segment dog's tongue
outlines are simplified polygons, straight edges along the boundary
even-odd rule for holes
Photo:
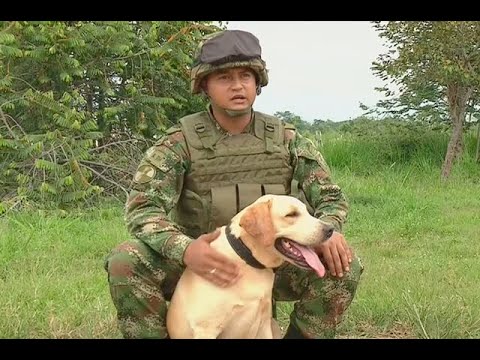
[[[325,268],[323,264],[321,262],[318,256],[313,249],[297,244],[291,244],[293,245],[300,251],[303,256],[310,267],[315,270],[319,277],[323,277],[325,274]]]

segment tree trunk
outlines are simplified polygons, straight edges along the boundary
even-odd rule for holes
[[[449,142],[447,150],[442,169],[442,179],[445,180],[450,176],[451,170],[453,166],[454,161],[459,157],[462,150],[459,144],[461,138],[463,134],[463,128],[462,123],[459,124],[454,122],[453,124],[454,128]]]
[[[449,106],[450,115],[453,127],[452,135],[449,142],[441,174],[443,180],[445,180],[449,177],[455,160],[461,157],[463,150],[463,126],[465,118],[465,112],[468,101],[472,95],[473,89],[470,87],[461,86],[456,84],[451,84],[447,86],[447,95]]]

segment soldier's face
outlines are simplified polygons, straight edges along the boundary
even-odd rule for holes
[[[208,76],[205,83],[205,89],[212,102],[216,104],[217,106],[231,110],[243,110],[248,108],[253,105],[256,97],[256,79],[253,71],[245,67],[240,67],[238,68],[234,68],[216,71]]]

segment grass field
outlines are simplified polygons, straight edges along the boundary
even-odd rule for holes
[[[348,149],[350,158],[334,158],[341,155],[346,144],[336,144],[340,147],[325,149],[326,158],[330,161],[335,179],[344,189],[350,201],[351,210],[345,229],[346,238],[361,257],[365,269],[356,297],[339,329],[338,336],[346,338],[480,338],[480,300],[478,282],[480,270],[480,166],[468,160],[456,169],[447,183],[440,182],[438,161],[430,162],[418,155],[415,161],[402,164],[396,161],[367,168],[354,148]],[[57,211],[10,212],[0,220],[0,338],[118,338],[114,309],[110,299],[103,264],[104,255],[119,242],[127,238],[120,205],[103,204],[96,209],[78,210],[68,214]],[[282,302],[279,306],[279,319],[284,327],[293,304]]]

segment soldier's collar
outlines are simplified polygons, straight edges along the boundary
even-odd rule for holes
[[[226,236],[229,243],[238,256],[244,260],[247,264],[255,268],[262,269],[267,268],[262,264],[255,258],[250,250],[243,242],[240,237],[238,237],[232,234],[231,231],[230,224],[226,228]]]
[[[231,134],[220,126],[220,125],[215,118],[212,111],[211,105],[209,102],[206,107],[206,111],[209,118],[212,122],[217,130],[224,135],[230,136],[233,134]],[[255,112],[252,107],[251,118],[251,120],[242,132],[243,133],[251,133],[253,128],[253,125],[255,121]]]

